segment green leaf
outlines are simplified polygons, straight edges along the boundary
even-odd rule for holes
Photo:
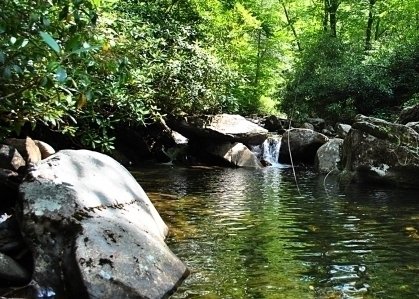
[[[67,77],[67,73],[65,69],[61,67],[59,67],[56,71],[55,77],[58,82],[62,83],[66,81]]]
[[[44,42],[52,49],[58,54],[60,53],[60,47],[58,43],[56,41],[49,33],[45,32],[40,32],[40,35]]]
[[[11,70],[9,66],[5,67],[3,71],[3,75],[6,79],[10,79],[12,75],[12,74]]]
[[[28,39],[24,39],[20,47],[22,48],[26,46],[29,42],[29,40]]]
[[[89,44],[85,43],[84,43],[82,47],[76,50],[74,50],[70,53],[75,54],[79,54],[91,51],[95,52],[96,51],[101,48],[98,46],[90,46]]]
[[[17,74],[22,73],[22,69],[19,67],[21,66],[15,65],[12,66],[13,69]]]

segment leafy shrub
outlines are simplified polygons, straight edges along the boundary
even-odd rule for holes
[[[282,93],[283,99],[279,108],[291,116],[303,118],[311,116],[317,116],[336,121],[350,121],[358,113],[371,114],[377,109],[394,105],[393,80],[388,76],[383,75],[383,66],[377,63],[380,57],[368,57],[362,52],[352,52],[339,42],[337,38],[325,36],[304,52],[296,68]]]

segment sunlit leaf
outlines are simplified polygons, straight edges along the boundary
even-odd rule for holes
[[[44,42],[52,49],[58,54],[60,53],[60,47],[58,43],[56,41],[49,33],[45,32],[40,32],[40,35]]]
[[[28,39],[24,39],[20,47],[22,48],[26,46],[29,42],[29,40]]]
[[[93,51],[93,52],[101,48],[98,46],[91,46],[85,43],[82,47],[78,49],[71,52],[73,54],[79,54],[91,51]]]

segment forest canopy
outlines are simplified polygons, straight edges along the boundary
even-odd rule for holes
[[[0,108],[1,136],[18,134],[23,126],[42,123],[80,140],[84,146],[105,151],[113,149],[114,129],[117,124],[136,125],[148,122],[167,114],[229,113],[254,114],[269,114],[284,113],[293,118],[302,118],[316,116],[332,120],[349,121],[358,113],[390,118],[393,112],[403,106],[419,102],[419,1],[388,0],[162,0],[3,0],[0,10]]]

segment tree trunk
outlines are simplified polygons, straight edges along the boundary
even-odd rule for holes
[[[294,36],[295,40],[296,41],[298,50],[301,51],[302,49],[297,33],[293,24],[293,22],[289,14],[289,12],[285,5],[283,1],[281,1],[282,6],[284,11],[284,13],[286,17],[288,25],[291,29]]]
[[[255,95],[256,95],[260,77],[261,70],[261,61],[262,57],[261,52],[261,46],[262,30],[264,29],[260,29],[258,30],[257,43],[257,49],[256,66],[254,83],[255,91]]]
[[[328,31],[328,27],[329,13],[329,0],[324,0],[324,8],[323,25],[323,31],[326,32]]]
[[[374,19],[373,11],[376,0],[370,0],[369,3],[369,11],[367,24],[365,42],[365,50],[368,51],[372,49],[372,40],[371,42],[372,36],[372,30]]]
[[[324,0],[324,9],[323,26],[323,30],[326,32],[330,30],[330,34],[333,38],[337,36],[337,11],[339,7],[340,3],[339,0]]]
[[[376,19],[375,30],[374,39],[377,41],[381,35],[380,32],[380,19],[378,16]]]

